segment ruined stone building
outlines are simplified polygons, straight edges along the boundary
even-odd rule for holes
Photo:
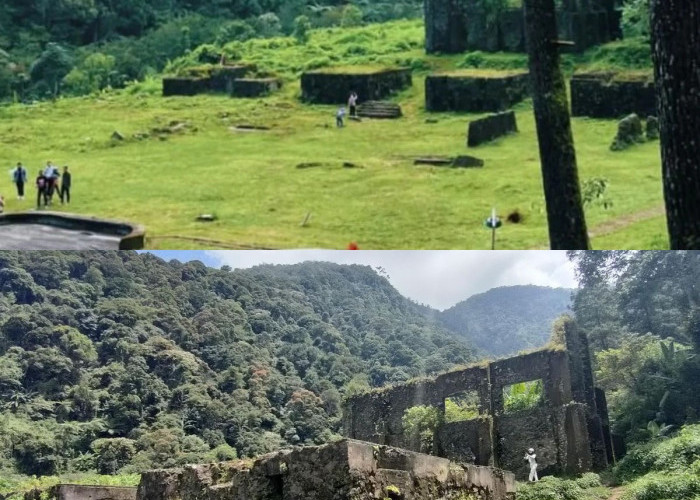
[[[526,48],[523,7],[508,7],[499,11],[490,6],[497,2],[487,0],[425,0],[426,49],[428,53],[458,53],[477,50],[490,52],[497,51],[524,52]],[[621,16],[617,0],[556,0],[558,8],[558,23],[561,39],[574,42],[573,50],[580,52],[590,47],[621,38],[620,20]]]
[[[422,445],[403,431],[402,418],[409,408],[420,405],[437,407],[444,413],[446,399],[465,398],[478,402],[478,417],[463,421],[443,422],[434,432],[432,454],[461,462],[488,465],[515,472],[518,478],[527,477],[528,469],[524,460],[525,451],[531,447],[536,448],[540,472],[545,474],[560,473],[576,473],[605,468],[613,456],[604,391],[595,389],[587,338],[568,323],[565,346],[543,350],[443,374],[434,379],[418,381],[354,397],[346,403],[343,424],[345,435],[351,438],[419,451]],[[511,385],[530,382],[541,384],[541,399],[531,407],[518,411],[507,409],[503,401]]]

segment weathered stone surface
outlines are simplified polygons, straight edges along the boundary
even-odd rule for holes
[[[484,160],[472,156],[466,155],[462,155],[455,158],[452,164],[452,166],[460,168],[479,168],[484,166]]]
[[[352,398],[346,403],[343,419],[343,431],[347,437],[418,450],[421,446],[403,433],[402,417],[408,408],[419,405],[432,406],[444,411],[445,399],[455,394],[471,391],[475,392],[481,416],[472,420],[442,424],[436,431],[433,452],[442,457],[512,470],[521,478],[527,478],[527,462],[522,458],[529,447],[536,448],[542,473],[547,473],[603,469],[608,464],[602,424],[607,421],[607,408],[598,408],[587,341],[582,333],[570,328],[566,334],[566,350],[544,350],[444,374],[434,379],[425,379]],[[515,413],[504,413],[504,391],[508,385],[541,379],[543,386],[543,399],[538,407]]]
[[[467,145],[470,147],[474,147],[501,137],[518,132],[516,117],[514,111],[509,111],[489,116],[481,119],[469,122]]]
[[[653,78],[650,74],[648,77],[617,75],[613,73],[587,73],[574,75],[571,81],[571,108],[573,116],[587,116],[597,118],[618,118],[633,113],[643,116],[656,115],[656,99]]]
[[[386,69],[373,72],[352,74],[349,70],[343,73],[319,71],[304,73],[301,78],[302,98],[305,102],[323,104],[345,104],[351,92],[356,92],[361,102],[372,100],[381,100],[412,85],[411,69]]]
[[[496,14],[489,12],[480,0],[425,0],[426,52],[459,53],[476,50],[491,52],[498,51],[509,51],[522,52],[526,51],[523,8],[510,8]],[[557,13],[560,39],[573,41],[573,51],[581,52],[592,46],[608,42],[622,37],[620,25],[621,15],[612,1],[600,2],[565,2]]]
[[[659,139],[660,135],[659,122],[658,118],[654,116],[648,116],[646,123],[646,136],[647,140],[655,140]]]
[[[357,112],[360,117],[380,119],[396,119],[403,116],[402,110],[400,105],[395,103],[379,101],[367,101],[359,105]]]
[[[435,112],[454,111],[477,112],[496,112],[503,111],[526,98],[529,94],[529,75],[525,72],[504,72],[503,75],[495,74],[486,76],[482,73],[465,71],[459,73],[427,76],[425,84],[426,92],[426,110]]]
[[[282,87],[282,83],[280,80],[272,78],[258,79],[245,79],[241,78],[233,81],[231,93],[232,97],[241,97],[248,98],[266,96],[278,90]]]
[[[610,148],[613,151],[621,151],[626,149],[633,145],[644,141],[642,122],[637,114],[632,114],[622,119],[618,124],[618,129],[617,134]]]
[[[220,66],[212,69],[208,86],[211,91],[231,94],[233,91],[234,81],[238,79],[244,78],[251,68],[250,66],[241,65],[239,66]]]
[[[138,500],[369,500],[388,497],[391,490],[404,500],[415,500],[456,498],[459,494],[470,493],[478,500],[513,500],[515,493],[515,479],[513,474],[492,468],[452,464],[449,460],[400,449],[352,440],[345,440],[322,446],[284,450],[261,457],[252,464],[243,462],[190,466],[170,471],[148,471],[143,474],[138,491]]]
[[[163,79],[163,96],[192,96],[207,92],[209,89],[209,78],[179,77],[169,77]]]

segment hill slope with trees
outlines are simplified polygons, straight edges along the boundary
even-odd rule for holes
[[[449,309],[435,315],[446,328],[487,354],[496,357],[503,357],[523,350],[541,347],[549,341],[552,324],[556,318],[570,311],[572,289],[552,288],[527,285],[523,286],[499,287],[471,297]]]
[[[369,267],[314,263],[291,266],[263,266],[248,270],[211,269],[198,262],[166,262],[152,255],[128,253],[3,253],[0,261],[0,475],[15,472],[40,475],[75,471],[130,472],[146,468],[261,454],[289,443],[310,444],[328,441],[337,433],[342,396],[367,387],[397,382],[474,360],[472,351],[432,321]]]

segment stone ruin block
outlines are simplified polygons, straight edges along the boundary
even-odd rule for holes
[[[467,50],[467,18],[463,3],[459,0],[426,0],[424,6],[426,37],[426,53],[460,53]]]
[[[426,91],[426,110],[433,112],[456,111],[473,112],[497,112],[506,110],[526,98],[529,94],[529,76],[527,72],[501,72],[487,73],[476,71],[462,71],[457,73],[429,75],[426,79],[425,85]]]
[[[281,451],[258,458],[252,465],[242,462],[202,465],[190,465],[170,471],[148,471],[142,474],[138,492],[138,500],[268,500],[368,500],[387,497],[388,486],[398,487],[403,500],[421,500],[425,498],[454,498],[461,494],[470,493],[480,500],[513,500],[515,496],[515,479],[513,474],[495,468],[452,464],[449,460],[400,449],[353,440],[344,440],[332,444]]]
[[[192,96],[207,92],[209,89],[209,78],[182,77],[169,77],[163,79],[163,97],[174,96]]]
[[[652,75],[627,75],[611,73],[583,73],[572,76],[571,84],[572,116],[586,116],[596,118],[619,118],[634,113],[640,116],[657,115],[657,109],[655,87]]]
[[[210,91],[232,94],[235,80],[244,78],[251,68],[250,66],[241,65],[239,66],[223,66],[212,68],[209,84]]]
[[[347,103],[350,92],[356,92],[361,102],[373,100],[381,100],[412,85],[412,75],[411,70],[406,68],[396,69],[380,69],[364,72],[353,72],[352,67],[345,70],[323,70],[304,73],[301,78],[302,100],[309,103],[324,104],[334,104],[338,105]]]
[[[493,450],[495,445],[492,440],[491,429],[493,422],[492,418],[487,416],[465,421],[452,422],[444,424],[438,431],[437,438],[438,455],[460,463],[483,464],[494,464]]]
[[[511,111],[496,114],[480,119],[469,122],[467,147],[474,147],[487,142],[491,141],[500,137],[518,132],[515,113]]]
[[[281,81],[273,78],[259,79],[241,79],[243,78],[234,80],[231,95],[234,97],[241,97],[248,98],[266,96],[280,89],[282,85]]]

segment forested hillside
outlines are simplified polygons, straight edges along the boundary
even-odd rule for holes
[[[150,254],[118,253],[0,253],[0,473],[43,474],[82,470],[109,473],[260,454],[288,443],[321,443],[337,434],[342,397],[347,393],[442,370],[474,359],[471,350],[427,319],[420,310],[369,267],[309,263],[293,266],[261,266],[250,270],[212,269],[200,263],[165,262]]]
[[[26,101],[66,94],[81,95],[111,87],[118,88],[133,80],[138,80],[162,70],[166,63],[205,43],[224,43],[292,34],[297,29],[307,30],[314,27],[351,26],[400,18],[419,17],[422,12],[422,2],[415,0],[359,0],[351,2],[335,0],[4,0],[0,4],[0,101],[10,98]]]
[[[502,357],[523,350],[541,347],[549,341],[552,323],[556,318],[570,310],[572,290],[532,286],[512,286],[496,288],[470,298],[437,315],[440,322],[447,328],[488,355]]]

